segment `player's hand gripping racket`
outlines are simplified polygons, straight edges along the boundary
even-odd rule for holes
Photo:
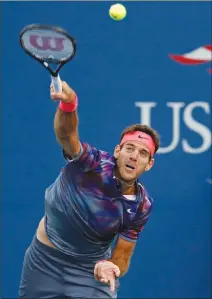
[[[62,87],[59,75],[59,72],[63,65],[69,61],[74,57],[76,50],[76,43],[75,39],[70,36],[66,31],[61,28],[49,25],[34,24],[26,26],[21,32],[20,35],[20,43],[25,52],[38,61],[49,71],[51,75],[51,79],[54,87],[55,92],[62,92]]]

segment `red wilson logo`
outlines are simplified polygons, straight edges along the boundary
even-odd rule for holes
[[[206,45],[201,47],[200,47],[191,51],[187,53],[178,55],[174,54],[169,54],[169,57],[176,62],[181,64],[188,65],[198,65],[200,64],[212,62],[212,45]],[[211,75],[212,73],[212,68],[209,68],[208,71]]]

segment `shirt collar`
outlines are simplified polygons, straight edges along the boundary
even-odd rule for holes
[[[126,200],[126,198],[122,195],[121,190],[121,182],[116,178],[115,173],[115,167],[116,167],[115,165],[112,171],[112,177],[113,183],[115,188],[116,198],[122,198]],[[142,184],[137,180],[139,179],[136,179],[135,183],[137,192],[136,195],[136,200],[134,201],[140,201],[142,200],[143,188]]]

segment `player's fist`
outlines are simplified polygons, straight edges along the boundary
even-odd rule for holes
[[[110,284],[110,288],[112,292],[113,291],[115,290],[115,280],[117,276],[118,278],[120,274],[120,270],[118,266],[109,261],[99,261],[101,262],[97,262],[94,269],[94,275],[95,279],[100,281],[104,283]]]
[[[51,99],[55,101],[55,100],[62,101],[65,103],[70,103],[74,101],[76,97],[76,95],[74,91],[65,81],[61,81],[62,87],[62,92],[55,92],[54,89],[53,84],[50,85],[50,95]]]

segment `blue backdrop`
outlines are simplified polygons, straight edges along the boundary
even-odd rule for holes
[[[121,131],[130,124],[139,122],[150,123],[161,134],[161,149],[157,155],[154,168],[142,178],[151,195],[156,199],[154,211],[138,243],[128,274],[122,279],[119,297],[172,298],[211,298],[211,203],[210,192],[212,180],[210,155],[211,151],[211,75],[206,71],[211,65],[204,64],[193,66],[181,65],[169,58],[169,54],[182,54],[211,43],[211,2],[124,2],[128,12],[127,18],[119,23],[109,18],[108,11],[112,2],[2,2],[2,133],[3,138],[2,153],[2,257],[1,265],[2,277],[2,297],[12,298],[17,296],[24,253],[44,212],[44,192],[46,187],[54,181],[64,163],[60,148],[56,142],[53,130],[53,118],[57,106],[49,99],[49,87],[50,79],[46,70],[24,53],[19,44],[19,32],[25,26],[32,23],[54,24],[63,27],[77,39],[77,53],[73,61],[64,67],[61,72],[61,77],[75,89],[79,98],[80,136],[82,140],[102,149],[112,152],[114,147],[118,142]]]

